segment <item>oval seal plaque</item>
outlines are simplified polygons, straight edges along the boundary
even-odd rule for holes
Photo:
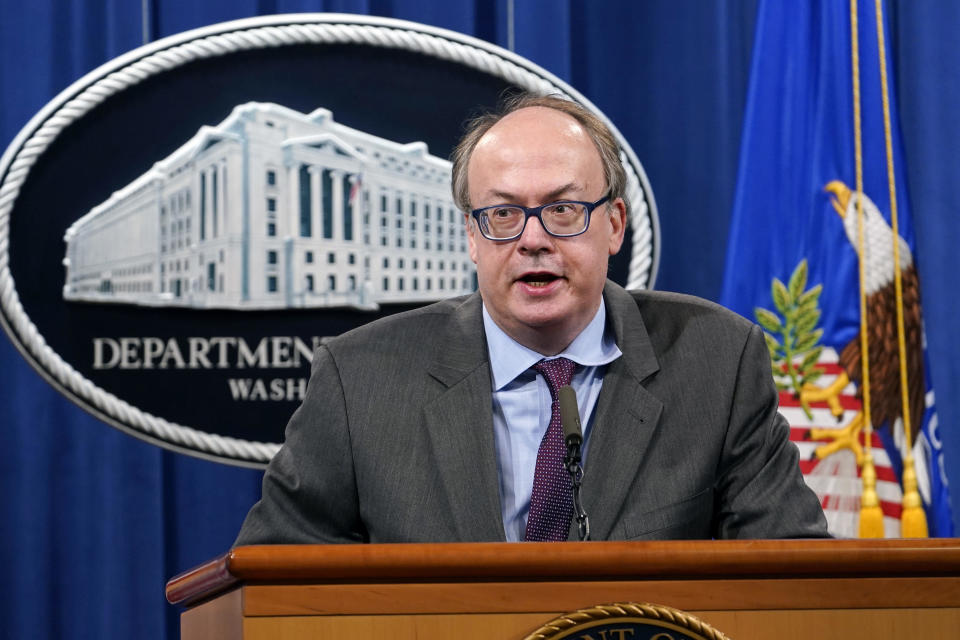
[[[670,607],[646,603],[616,603],[583,609],[567,614],[549,622],[524,638],[524,640],[559,640],[563,639],[590,640],[729,640],[725,635],[692,615]]]
[[[194,455],[247,466],[264,466],[279,447],[285,423],[304,395],[313,351],[321,341],[380,317],[475,290],[475,272],[466,250],[463,220],[451,197],[449,155],[467,118],[495,105],[506,91],[521,89],[565,95],[597,111],[584,97],[553,75],[504,49],[452,32],[398,20],[335,14],[289,14],[231,22],[183,33],[132,51],[96,69],[60,94],[27,124],[0,159],[0,322],[22,354],[47,380],[77,404],[117,428],[160,445]],[[630,226],[624,249],[611,263],[611,278],[630,287],[647,287],[654,282],[660,244],[655,204],[642,167],[615,128],[629,180]]]

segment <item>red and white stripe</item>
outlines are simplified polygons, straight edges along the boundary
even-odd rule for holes
[[[810,408],[813,418],[808,418],[801,407],[799,400],[790,392],[780,392],[780,410],[790,425],[790,438],[799,449],[801,470],[805,480],[821,500],[831,534],[840,537],[857,537],[862,482],[853,451],[843,449],[819,461],[814,452],[819,445],[830,443],[830,439],[812,440],[810,428],[841,429],[851,422],[861,408],[861,402],[856,396],[856,386],[851,382],[843,390],[839,398],[843,412],[839,419],[833,415],[825,402],[811,403]],[[898,537],[900,533],[902,490],[887,453],[875,432],[871,444],[874,464],[877,474],[877,491],[882,511],[885,537]],[[815,383],[824,388],[833,383],[842,372],[836,351],[825,347],[817,365],[825,372]],[[864,445],[865,433],[860,431],[860,445]]]

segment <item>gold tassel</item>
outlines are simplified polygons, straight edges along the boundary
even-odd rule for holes
[[[861,473],[863,488],[861,496],[861,506],[859,524],[859,538],[884,538],[883,516],[876,490],[877,475],[873,462],[872,454],[868,446],[865,451]]]
[[[928,529],[926,519],[917,487],[917,478],[912,455],[908,455],[904,458],[903,483],[904,492],[903,501],[903,508],[901,518],[901,535],[906,538],[928,538]]]

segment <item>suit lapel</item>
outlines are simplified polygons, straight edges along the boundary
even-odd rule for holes
[[[621,288],[608,282],[604,292],[607,315],[623,355],[608,366],[592,425],[583,485],[585,508],[591,522],[592,537],[601,541],[609,537],[656,428],[662,409],[662,403],[642,386],[641,382],[660,369],[657,358],[635,301],[632,296]]]
[[[492,424],[491,383],[482,319],[480,295],[474,294],[453,311],[446,335],[440,337],[437,361],[429,371],[430,375],[446,386],[447,390],[425,408],[425,422],[442,483],[449,499],[450,511],[460,541],[505,540],[499,494],[499,483]]]

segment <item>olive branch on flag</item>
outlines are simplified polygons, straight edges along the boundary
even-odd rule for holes
[[[765,331],[764,335],[770,355],[774,378],[778,389],[792,392],[800,399],[803,387],[816,381],[824,373],[816,366],[823,349],[818,343],[823,333],[822,329],[815,329],[821,316],[818,302],[822,289],[821,283],[806,291],[808,270],[807,262],[804,258],[794,270],[787,285],[777,278],[773,279],[771,289],[772,296],[777,313],[756,306],[754,311],[757,321]],[[813,417],[807,405],[801,401],[802,407],[809,420]]]

